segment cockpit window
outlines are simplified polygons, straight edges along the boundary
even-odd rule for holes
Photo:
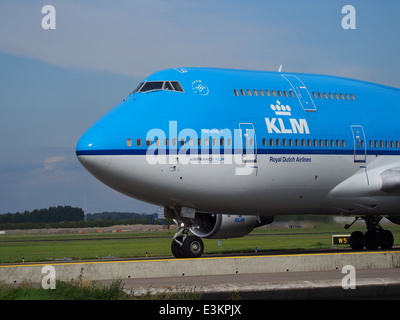
[[[143,85],[145,83],[141,82],[133,91],[132,93],[138,92]]]
[[[163,89],[165,90],[169,90],[173,91],[174,89],[169,81],[166,81],[164,84],[164,85]]]
[[[173,86],[175,90],[175,91],[184,92],[184,91],[181,86],[179,82],[177,81],[171,81],[171,83]]]
[[[172,91],[184,92],[179,82],[177,81],[151,81],[147,82],[144,82],[140,83],[138,87],[131,93],[133,93],[140,92],[138,93],[153,91],[159,90]]]
[[[145,92],[155,90],[162,90],[163,86],[163,82],[159,81],[156,81],[152,82],[148,82],[144,83],[143,87],[140,90],[140,92]]]

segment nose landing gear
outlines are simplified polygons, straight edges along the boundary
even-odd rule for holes
[[[351,234],[350,239],[350,245],[353,250],[362,250],[364,247],[368,250],[376,250],[380,247],[382,249],[387,250],[391,249],[394,243],[394,238],[392,232],[388,230],[384,230],[379,223],[382,217],[361,217],[366,221],[367,231],[364,235],[361,231],[355,231]],[[360,218],[356,218],[354,222],[350,225],[346,225],[345,228],[348,229],[353,223]]]
[[[171,250],[173,254],[176,258],[197,258],[201,256],[204,250],[204,245],[202,239],[198,237],[193,235],[189,236],[188,234],[190,229],[191,228],[183,223],[181,223],[180,228],[173,238],[171,246]]]

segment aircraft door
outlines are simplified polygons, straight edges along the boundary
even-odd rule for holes
[[[352,131],[354,146],[354,162],[366,162],[366,143],[364,131],[362,126],[358,125],[352,125],[351,127]]]
[[[316,107],[310,94],[307,88],[303,82],[296,76],[294,75],[282,74],[282,78],[283,77],[289,82],[293,89],[303,109],[307,111],[316,111]]]
[[[256,162],[257,160],[257,156],[256,139],[254,125],[251,123],[240,123],[239,128],[241,132],[242,150],[242,158],[243,162]]]

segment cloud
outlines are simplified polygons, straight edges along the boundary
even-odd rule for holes
[[[47,171],[51,171],[55,169],[55,165],[56,163],[64,161],[66,157],[64,156],[53,156],[44,160],[44,170]]]
[[[65,156],[61,152],[56,155],[47,154],[44,161],[42,155],[53,150],[42,150],[29,150],[31,156],[30,162],[8,163],[0,163],[0,179],[2,183],[0,187],[0,213],[13,212],[43,208],[60,205],[84,206],[84,195],[86,195],[86,205],[89,213],[108,211],[141,212],[153,213],[156,207],[125,196],[101,183],[87,172],[72,153],[65,150]]]
[[[282,63],[285,71],[319,73],[355,77],[392,85],[398,85],[398,64],[395,53],[399,45],[389,36],[382,37],[383,33],[388,34],[384,21],[390,21],[393,31],[400,24],[392,13],[397,13],[395,5],[387,6],[388,16],[376,16],[376,6],[364,2],[356,4],[360,17],[359,24],[354,32],[344,31],[341,26],[341,6],[333,2],[312,1],[306,5],[297,1],[271,2],[255,1],[250,5],[230,1],[136,0],[97,1],[87,0],[78,1],[74,0],[31,1],[25,0],[19,1],[3,0],[0,6],[0,30],[9,30],[0,32],[0,52],[32,58],[66,68],[94,70],[143,78],[155,71],[171,67],[195,66],[271,70],[277,70]],[[52,4],[56,10],[56,30],[43,30],[41,24],[44,15],[40,11],[45,4]],[[359,71],[355,74],[350,74],[355,67]]]
[[[277,30],[266,22],[262,28],[253,23],[240,18],[240,10],[229,2],[229,6],[209,2],[203,5],[195,2],[150,0],[144,1],[116,1],[111,5],[99,4],[95,2],[58,1],[50,1],[56,10],[56,30],[45,30],[41,28],[41,20],[44,16],[41,12],[42,4],[27,2],[18,6],[9,1],[0,11],[0,30],[13,30],[0,33],[0,50],[6,53],[20,55],[40,60],[63,67],[98,70],[133,76],[144,77],[157,70],[166,68],[183,66],[256,67],[258,62],[251,59],[251,49],[259,39],[264,39],[259,44],[264,46],[272,35],[264,30]]]

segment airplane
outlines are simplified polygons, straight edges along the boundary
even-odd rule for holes
[[[173,219],[180,226],[172,239],[171,250],[175,258],[196,258],[202,256],[204,249],[202,238],[222,239],[247,235],[256,227],[272,223],[275,216],[296,214],[327,215],[354,217],[354,222],[363,219],[366,225],[367,232],[353,231],[349,241],[352,249],[391,249],[394,243],[393,233],[382,228],[380,222],[383,217],[396,224],[400,224],[400,89],[363,81],[324,75],[195,67],[163,69],[151,75],[140,83],[127,98],[102,117],[81,136],[76,147],[76,155],[84,167],[95,177],[108,186],[128,196],[163,207],[165,216]]]

